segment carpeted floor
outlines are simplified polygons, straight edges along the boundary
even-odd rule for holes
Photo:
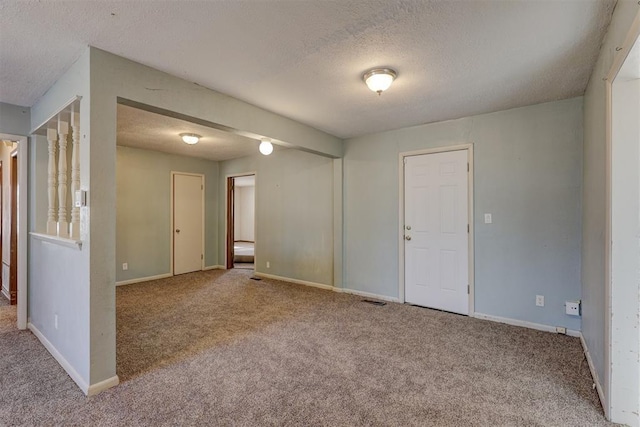
[[[91,398],[86,398],[30,332],[15,330],[15,307],[0,307],[0,425],[252,425],[508,426],[606,426],[578,339],[546,333],[410,306],[391,303],[381,307],[362,302],[358,297],[269,280],[252,281],[248,270],[202,272],[117,288],[117,367],[121,385]]]

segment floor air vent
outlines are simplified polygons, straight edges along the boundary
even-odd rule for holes
[[[261,281],[261,278],[254,276],[253,276],[249,278],[252,280],[259,281]]]
[[[373,300],[365,299],[361,301],[372,305],[378,306],[382,306],[386,305],[386,302]]]

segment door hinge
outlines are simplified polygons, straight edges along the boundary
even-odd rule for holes
[[[467,293],[470,294],[470,285],[468,285],[467,288]]]
[[[403,162],[406,166],[407,162],[407,158],[405,156],[403,159]]]
[[[201,190],[205,189],[204,188],[202,184],[201,186]]]
[[[201,254],[201,261],[203,258],[203,254]]]
[[[467,170],[469,173],[470,169],[470,165],[471,164],[467,163]]]
[[[470,233],[470,226],[468,223],[467,228],[467,232]]]

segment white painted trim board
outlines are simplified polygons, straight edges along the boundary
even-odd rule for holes
[[[611,254],[612,248],[612,174],[612,111],[613,107],[612,86],[626,59],[640,35],[640,9],[636,15],[622,45],[615,51],[612,63],[605,77],[605,156],[605,276],[604,355],[604,392],[601,396],[601,401],[605,414],[605,418],[610,419],[612,410],[611,393],[612,382],[611,361],[612,345],[611,341],[612,329],[611,321],[612,291],[612,258]]]
[[[119,385],[119,378],[116,374],[115,376],[109,378],[105,380],[99,382],[95,384],[90,385],[86,394],[88,397],[96,395],[103,391],[115,386]]]
[[[221,265],[214,265],[210,266],[205,266],[203,270],[204,271],[220,269],[224,270],[225,268],[226,270],[225,266]]]
[[[601,404],[604,409],[605,406],[605,395],[598,375],[596,370],[585,340],[583,334],[579,333],[581,343],[591,374],[593,380],[600,400]]]
[[[116,286],[120,286],[150,281],[173,277],[173,273],[167,273],[163,274],[157,275],[137,278],[120,281],[116,282]],[[224,266],[218,265],[214,265],[212,266],[208,266],[204,267],[202,271],[212,270],[219,269],[225,269]]]
[[[166,273],[164,274],[131,279],[117,282],[116,281],[116,286],[120,286],[138,283],[162,279],[166,278],[173,277],[173,273]]]
[[[42,344],[63,368],[71,378],[86,395],[89,389],[89,385],[75,369],[71,365],[54,346],[30,321],[27,326],[30,331],[37,337]]]
[[[332,290],[337,289],[332,286],[315,282],[289,278],[284,277],[265,273],[256,272],[253,274],[257,277],[270,279],[308,286],[328,290]]]
[[[532,322],[515,319],[496,316],[480,313],[471,313],[469,317],[501,323],[516,326],[542,331],[556,333],[556,327]],[[580,337],[580,331],[570,329],[566,329],[566,335],[574,337]]]
[[[399,299],[395,297],[390,297],[373,293],[366,292],[352,289],[342,288],[334,288],[335,291],[338,292],[360,296],[367,298],[398,303],[399,303]]]

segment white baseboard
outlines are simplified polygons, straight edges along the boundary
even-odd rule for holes
[[[139,278],[131,279],[123,281],[116,282],[116,286],[119,286],[132,284],[161,279],[168,278],[174,276],[170,273],[165,273],[167,274],[163,274],[154,276],[150,276]]]
[[[112,377],[97,383],[90,385],[86,394],[88,396],[93,396],[105,390],[118,385],[119,383],[119,377],[116,375]]]
[[[85,395],[92,396],[119,384],[119,379],[117,375],[97,383],[90,386],[62,355],[48,339],[29,321],[28,328],[39,340],[43,345],[63,368],[71,378],[75,382]]]
[[[28,328],[40,341],[43,345],[56,360],[65,370],[71,378],[86,395],[89,393],[89,386],[85,380],[81,376],[59,352],[54,346],[30,321],[28,324]]]
[[[600,401],[603,409],[606,408],[605,401],[605,396],[596,370],[585,340],[581,332],[579,335],[585,356],[587,360],[588,364]],[[605,413],[607,412],[605,409]]]
[[[390,297],[373,293],[365,292],[357,290],[350,289],[344,288],[335,288],[336,291],[339,292],[356,295],[368,298],[398,303],[399,299],[394,297]]]
[[[258,277],[272,279],[292,283],[328,290],[336,290],[333,286],[328,285],[319,283],[290,278],[274,275],[263,273],[255,272],[254,275]]]
[[[254,276],[266,278],[297,284],[314,287],[321,289],[334,291],[334,292],[351,294],[373,299],[374,299],[392,302],[399,302],[398,298],[390,297],[382,295],[360,291],[351,289],[339,288],[330,285],[290,278],[264,273],[256,272]]]
[[[537,323],[514,319],[490,315],[476,312],[471,314],[470,313],[470,317],[497,322],[500,323],[523,327],[531,329],[549,332],[556,333],[556,327]],[[574,337],[580,337],[580,331],[566,329],[566,335]]]
[[[218,269],[226,269],[225,266],[219,265],[215,265],[211,266],[208,266],[204,267],[203,271]]]

